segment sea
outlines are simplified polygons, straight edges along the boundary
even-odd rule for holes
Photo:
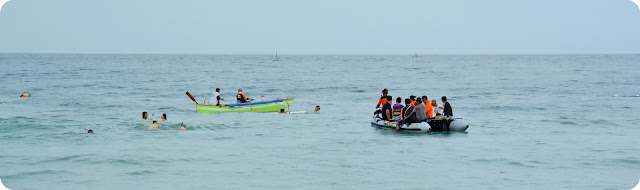
[[[640,179],[640,55],[279,55],[278,60],[272,55],[162,55],[92,54],[0,54],[0,179],[7,188],[14,190],[49,189],[346,189],[632,189]],[[370,125],[377,102],[386,87],[392,97],[427,96],[440,102],[440,97],[447,96],[455,117],[464,119],[470,126],[466,132],[412,132],[379,128]],[[194,102],[185,94],[188,90],[198,102],[209,101],[215,88],[221,88],[222,103],[234,103],[237,89],[242,88],[247,97],[259,100],[294,97],[289,109],[295,112],[310,111],[302,114],[247,113],[196,114]],[[157,120],[166,113],[168,121],[160,121],[161,130],[148,130],[151,120],[141,120],[142,112],[148,112],[150,118]],[[23,92],[30,92],[31,98],[19,98]],[[322,108],[320,113],[312,112],[316,104]],[[176,130],[182,123],[190,130]]]

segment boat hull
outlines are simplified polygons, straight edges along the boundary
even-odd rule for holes
[[[423,132],[432,131],[451,131],[464,132],[469,127],[467,123],[462,119],[458,118],[457,119],[445,120],[438,120],[432,119],[418,123],[405,124],[399,127],[401,130],[418,131],[425,131]],[[383,128],[389,128],[396,129],[396,122],[392,121],[385,121],[378,118],[373,118],[370,125]]]
[[[268,101],[256,102],[240,104],[222,105],[221,106],[200,104],[196,103],[196,112],[201,113],[215,113],[238,112],[277,112],[282,109],[288,110],[290,102],[294,100],[294,98],[286,98],[288,99],[283,99]]]

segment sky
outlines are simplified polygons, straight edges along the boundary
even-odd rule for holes
[[[640,54],[640,10],[633,2],[626,0],[460,0],[453,1],[435,0],[315,0],[240,0],[230,1],[208,0],[185,0],[179,1],[157,0],[11,0],[5,4],[0,12],[0,53],[115,53],[138,54],[266,54],[331,54],[521,54]]]

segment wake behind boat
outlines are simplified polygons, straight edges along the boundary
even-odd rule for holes
[[[279,99],[264,101],[253,102],[230,104],[213,105],[211,104],[201,104],[195,101],[195,98],[187,91],[186,93],[194,102],[196,106],[196,112],[201,113],[213,113],[236,112],[277,112],[282,109],[289,110],[290,102],[296,98],[291,98]]]

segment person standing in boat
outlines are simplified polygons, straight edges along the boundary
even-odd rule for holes
[[[451,108],[449,101],[448,103],[447,98],[446,96],[442,96],[441,99],[444,105],[444,111],[443,115],[448,117],[452,117],[453,115],[452,106]]]
[[[243,93],[241,88],[237,90],[239,91],[238,92],[236,96],[237,98],[237,103],[245,103],[247,102],[247,98],[245,94]]]
[[[387,102],[388,90],[387,88],[386,88],[382,90],[382,94],[379,100],[379,101],[376,106],[376,108],[377,110],[380,106],[381,105],[385,104]]]
[[[212,94],[212,98],[215,98],[216,100],[216,106],[220,106],[221,104],[220,105],[220,100],[224,100],[224,99],[220,97],[220,89],[218,88],[216,88],[214,93]]]

